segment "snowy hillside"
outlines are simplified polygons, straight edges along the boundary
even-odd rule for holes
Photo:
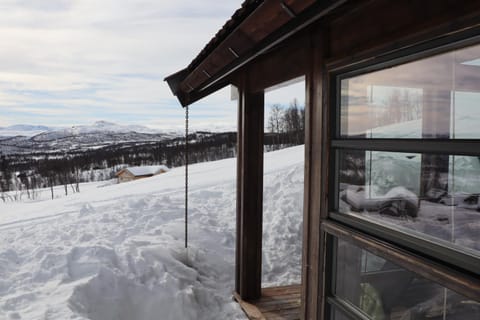
[[[187,253],[183,247],[183,196],[184,168],[176,168],[167,173],[155,177],[117,185],[93,184],[83,187],[81,193],[58,199],[33,203],[12,203],[0,204],[0,319],[86,319],[97,320],[246,319],[236,303],[232,302],[231,295],[234,285],[235,215],[235,179],[236,167],[235,158],[193,165],[190,170],[190,247]],[[303,146],[265,154],[265,171],[264,284],[287,284],[300,281],[301,228],[301,208],[303,196]]]
[[[78,133],[104,132],[111,132],[124,133],[128,132],[149,133],[161,133],[162,131],[149,128],[145,126],[137,125],[122,125],[110,122],[104,121],[98,121],[89,126],[87,125],[72,127],[72,130]]]
[[[85,125],[73,126],[69,128],[57,127],[50,127],[39,125],[28,125],[22,124],[5,127],[0,127],[0,136],[21,136],[30,137],[44,133],[52,133],[52,132],[61,137],[82,133],[107,132],[124,133],[131,132],[156,134],[157,133],[163,133],[163,131],[152,129],[145,126],[137,125],[123,125],[101,120],[96,122],[91,125]]]
[[[55,128],[42,126],[20,125],[4,128],[0,128],[0,154],[21,154],[34,152],[38,153],[66,151],[81,151],[95,149],[113,145],[143,143],[165,141],[179,136],[177,133],[157,130],[138,125],[122,125],[104,121],[98,121],[91,125],[86,125],[74,126],[66,128]]]
[[[3,136],[9,137],[18,136],[25,136],[30,137],[41,133],[44,132],[52,130],[52,129],[46,126],[36,125],[23,125],[19,124],[21,125],[15,125],[7,127],[0,127],[0,137]]]

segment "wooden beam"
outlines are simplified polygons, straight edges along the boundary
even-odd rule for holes
[[[239,142],[238,165],[239,202],[237,206],[237,228],[238,232],[237,245],[237,282],[236,286],[237,292],[243,300],[254,300],[261,297],[261,267],[262,245],[263,191],[263,146],[264,124],[264,92],[251,93],[245,86],[241,89],[239,120],[241,135]]]
[[[260,91],[283,82],[305,75],[307,71],[309,34],[304,32],[298,37],[288,40],[280,46],[276,47],[267,55],[262,56],[253,61],[250,68],[252,70],[250,86],[252,92]]]

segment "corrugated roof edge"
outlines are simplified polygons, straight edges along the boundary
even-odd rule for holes
[[[254,11],[258,6],[264,2],[264,0],[245,0],[242,4],[240,8],[236,10],[232,16],[215,35],[192,61],[187,67],[186,70],[191,71],[201,63],[223,40]]]
[[[265,1],[263,0],[245,0],[242,4],[240,8],[236,10],[232,16],[206,45],[187,67],[175,73],[168,76],[164,79],[168,84],[171,90],[181,103],[183,107],[189,104],[189,100],[187,96],[178,89],[181,83],[189,73],[193,70],[223,41],[257,8]]]

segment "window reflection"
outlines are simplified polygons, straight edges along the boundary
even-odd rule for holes
[[[474,139],[480,137],[480,109],[478,105],[480,98],[480,45],[477,45],[386,69],[350,78],[341,81],[341,136],[346,137],[379,138],[453,138]]]
[[[420,320],[461,319],[465,320],[478,319],[480,315],[480,303],[471,300],[419,276],[412,272],[343,240],[338,239],[336,249],[336,275],[334,292],[335,296],[347,301],[371,319],[380,320],[394,319],[405,320]],[[333,319],[346,319],[341,313],[334,312]]]
[[[358,216],[388,226],[412,233],[446,241],[480,257],[480,157],[368,151],[344,150],[339,153],[339,212]]]
[[[350,320],[352,319],[346,316],[336,309],[334,308],[332,308],[331,316],[331,320]]]

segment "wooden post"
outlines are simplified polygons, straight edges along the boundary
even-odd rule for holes
[[[254,300],[261,297],[261,273],[263,198],[263,146],[264,124],[264,91],[256,93],[249,92],[244,86],[240,89],[239,110],[239,125],[237,185],[239,189],[237,193],[237,222],[236,291],[243,300]]]
[[[242,233],[241,231],[242,193],[242,166],[241,166],[243,155],[243,142],[243,123],[242,119],[243,109],[243,96],[240,91],[239,87],[238,97],[237,132],[237,172],[236,213],[236,249],[235,272],[235,291],[238,295],[240,292],[240,276],[241,248],[240,241]]]
[[[329,104],[327,92],[328,88],[326,72],[324,64],[328,41],[324,32],[320,28],[312,36],[310,46],[311,50],[309,59],[310,67],[306,75],[305,134],[305,164],[304,199],[303,237],[302,282],[302,296],[301,319],[320,319],[322,312],[320,302],[324,293],[322,289],[323,259],[324,254],[322,236],[320,229],[322,218],[325,219],[327,215],[326,195],[327,181],[326,169],[328,164],[328,155],[326,151],[327,142],[326,138],[328,119],[327,113]]]

